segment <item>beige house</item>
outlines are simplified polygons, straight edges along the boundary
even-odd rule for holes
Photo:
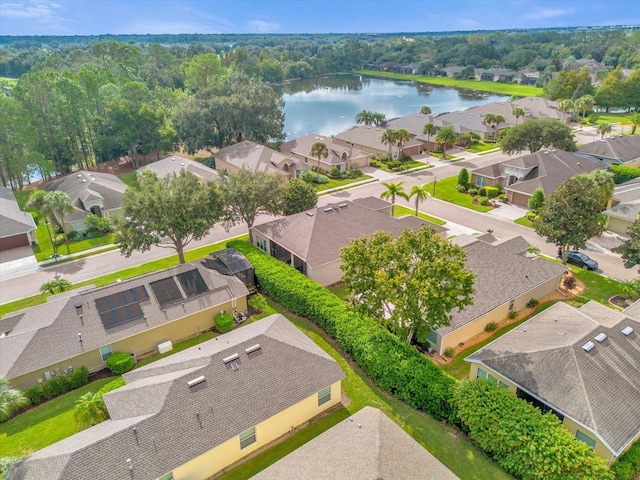
[[[333,168],[336,168],[342,172],[346,172],[350,170],[356,170],[369,165],[369,161],[371,154],[352,146],[346,145],[336,142],[333,138],[322,136],[315,134],[309,134],[281,144],[280,151],[302,161],[308,168],[317,167],[319,162],[321,171],[327,172]],[[316,142],[321,142],[326,145],[328,152],[327,158],[320,157],[319,159],[310,154],[312,147]]]
[[[609,137],[580,146],[578,150],[581,155],[588,156],[603,161],[606,165],[621,164],[632,167],[640,167],[640,135],[626,135],[621,134]]]
[[[613,195],[609,202],[608,209],[603,212],[607,217],[606,229],[622,235],[628,235],[627,231],[640,214],[640,178],[637,178],[620,185],[615,186]]]
[[[403,128],[410,132],[414,139],[422,143],[421,148],[422,151],[431,150],[435,150],[439,147],[435,140],[436,134],[430,136],[423,134],[423,129],[426,124],[431,123],[438,129],[448,125],[448,123],[434,116],[418,113],[392,119],[386,122],[387,127],[395,130]]]
[[[180,156],[173,155],[142,167],[137,170],[138,176],[142,171],[149,170],[155,172],[159,179],[173,174],[177,175],[183,170],[193,174],[203,183],[219,179],[219,173],[215,170],[199,162]]]
[[[557,187],[573,176],[583,173],[588,173],[594,170],[604,168],[605,164],[593,158],[579,156],[572,153],[554,149],[547,149],[530,154],[514,158],[492,165],[471,170],[471,183],[479,187],[486,186],[503,186],[509,203],[527,208],[529,200],[537,188],[542,188],[546,196],[552,193]]]
[[[216,169],[234,172],[244,169],[255,172],[260,171],[280,175],[285,182],[300,175],[307,167],[297,159],[289,155],[278,152],[258,143],[247,140],[224,148],[215,153]]]
[[[12,386],[23,389],[55,375],[62,374],[71,367],[86,366],[92,373],[105,368],[108,356],[117,351],[130,353],[136,357],[158,350],[158,345],[168,341],[176,342],[210,329],[214,327],[214,317],[221,312],[246,311],[248,290],[236,277],[223,275],[200,264],[192,263],[178,266],[100,288],[92,288],[83,292],[71,291],[49,298],[48,303],[5,316],[0,322],[0,376],[9,379]]]
[[[0,251],[8,250],[20,247],[29,246],[37,241],[35,232],[36,226],[31,213],[21,211],[16,200],[12,190],[6,187],[0,186]]]
[[[122,197],[127,187],[116,175],[97,172],[81,171],[47,183],[42,187],[48,191],[62,191],[68,195],[74,208],[74,212],[68,215],[64,219],[58,218],[58,222],[65,222],[67,232],[74,231],[81,232],[87,230],[84,221],[87,215],[93,214],[102,217],[108,217],[120,214],[122,203]]]
[[[382,142],[381,136],[386,128],[379,126],[355,126],[335,136],[335,142],[351,147],[362,150],[370,154],[374,157],[388,157],[390,146]],[[411,140],[404,145],[404,151],[405,155],[415,155],[420,153],[422,148],[422,142],[413,137]],[[391,154],[392,158],[397,159],[401,153],[396,145],[391,145]]]
[[[336,425],[253,477],[253,480],[296,479],[317,480],[330,479],[371,480],[375,479],[396,480],[455,480],[459,478],[453,473],[394,422],[378,409],[368,406],[357,412],[346,420]]]
[[[255,245],[275,258],[293,266],[311,279],[325,286],[340,282],[342,275],[340,268],[340,249],[349,244],[350,240],[379,231],[386,231],[395,236],[400,235],[405,228],[418,229],[423,225],[430,225],[443,236],[448,229],[427,222],[412,215],[401,218],[395,218],[386,213],[384,204],[391,205],[381,199],[368,199],[348,201],[292,215],[252,227],[252,238]]]
[[[476,275],[473,304],[461,311],[455,310],[451,312],[450,325],[438,329],[428,334],[427,338],[436,353],[442,356],[447,348],[454,348],[485,330],[486,325],[492,322],[496,323],[508,317],[509,313],[524,308],[529,300],[541,298],[559,288],[562,274],[567,270],[566,266],[554,263],[526,252],[530,245],[524,238],[519,236],[499,242],[489,234],[478,237],[463,235],[453,238],[453,242],[463,247],[467,253],[466,267]]]
[[[640,304],[636,303],[621,313],[592,301],[578,308],[559,302],[466,358],[471,364],[470,378],[486,378],[499,384],[538,407],[544,412],[551,411],[558,417],[568,431],[594,449],[595,453],[610,464],[626,451],[640,436]]]
[[[126,385],[103,396],[111,419],[45,448],[11,465],[8,472],[12,480],[45,480],[62,478],[70,480],[100,479],[105,480],[141,479],[184,480],[206,479],[280,437],[287,435],[319,414],[340,403],[343,372],[334,360],[281,315],[274,315],[125,374]]]

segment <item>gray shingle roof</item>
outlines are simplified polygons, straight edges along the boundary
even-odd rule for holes
[[[215,159],[220,159],[238,168],[243,168],[252,171],[261,171],[269,173],[275,173],[284,175],[288,174],[279,167],[284,162],[288,164],[297,163],[292,158],[258,143],[248,140],[220,149],[215,155]]]
[[[621,313],[592,302],[578,309],[560,302],[551,307],[469,356],[467,360],[483,364],[521,387],[563,414],[582,424],[601,437],[613,452],[619,454],[640,431],[640,321],[630,315],[638,310],[638,303]],[[581,346],[591,340],[596,346],[588,353]],[[630,325],[635,331],[626,337],[620,331]],[[601,344],[593,338],[600,333],[605,333],[607,337]]]
[[[323,142],[328,147],[328,158],[321,158],[321,163],[332,165],[339,165],[343,164],[348,160],[354,160],[365,159],[371,155],[359,149],[336,142],[331,137],[327,137],[316,134],[309,134],[284,143],[280,145],[280,150],[285,153],[290,153],[299,157],[308,159],[308,160],[317,162],[317,158],[310,155],[313,144],[317,142]]]
[[[63,178],[57,179],[47,183],[42,187],[48,191],[62,191],[69,196],[73,205],[80,210],[87,211],[83,202],[93,199],[102,199],[102,206],[103,210],[113,210],[121,207],[122,201],[122,196],[127,187],[116,175],[106,173],[81,171],[69,175]]]
[[[160,179],[171,174],[179,174],[182,169],[193,174],[203,181],[213,181],[219,178],[218,172],[199,162],[194,161],[184,157],[176,156],[170,156],[142,167],[137,170],[138,175],[141,171],[150,170],[155,172]]]
[[[473,304],[461,311],[453,310],[450,325],[436,330],[441,335],[445,335],[519,296],[560,275],[567,270],[566,266],[547,261],[539,257],[529,258],[521,254],[531,245],[522,237],[518,236],[500,243],[490,244],[483,241],[476,241],[463,247],[467,253],[466,268],[476,274],[475,289]]]
[[[397,237],[406,228],[413,228],[426,223],[438,232],[446,231],[446,228],[432,224],[416,217],[395,218],[350,201],[345,201],[331,207],[320,207],[312,211],[313,215],[303,212],[272,221],[252,228],[274,241],[307,262],[312,268],[339,260],[340,249],[348,244],[350,240],[379,231],[386,231]]]
[[[381,135],[386,129],[385,127],[373,126],[356,126],[342,132],[335,136],[336,140],[350,144],[361,145],[367,148],[388,152],[389,147],[388,144],[384,144],[381,139]],[[413,146],[422,144],[419,140],[413,138],[404,144],[406,149]],[[397,147],[392,145],[392,152],[397,151]]]
[[[31,214],[21,211],[18,205],[12,190],[6,187],[0,186],[0,238],[9,237],[30,232],[36,229],[35,223]]]
[[[0,337],[0,376],[11,378],[75,357],[85,351],[93,350],[121,339],[136,335],[148,329],[156,327],[248,294],[247,290],[243,283],[235,277],[222,275],[199,264],[183,264],[164,271],[153,273],[107,286],[78,293],[71,292],[62,298],[51,297],[49,302],[6,317],[0,321],[0,327],[11,321],[11,331],[6,337]],[[140,303],[145,317],[105,330],[96,308],[95,299],[133,288],[145,284],[150,299]],[[195,268],[199,270],[210,291],[206,294],[185,300],[183,307],[180,303],[167,307],[164,312],[158,304],[148,283]],[[77,301],[83,304],[83,317],[81,323],[74,305]],[[83,343],[78,342],[78,333],[82,333]]]
[[[640,159],[640,135],[618,135],[579,146],[579,152],[607,161],[609,163],[624,163]]]
[[[313,480],[347,478],[353,480],[454,480],[459,478],[377,408],[365,407],[346,420],[333,427],[253,477],[254,480]]]
[[[127,385],[104,396],[109,411],[117,411],[118,418],[97,425],[35,453],[10,467],[11,480],[46,480],[55,479],[84,480],[90,478],[121,480],[130,477],[126,459],[131,459],[136,479],[155,479],[217,446],[343,378],[344,374],[335,361],[280,314],[268,317],[124,375]],[[232,353],[239,353],[239,369],[234,371],[221,360]],[[186,382],[201,375],[205,377],[205,381],[196,387],[189,388]],[[262,347],[257,353],[246,354],[243,350],[257,343]],[[143,407],[150,399],[154,405]],[[193,367],[194,361],[202,365],[198,368]],[[145,410],[148,414],[138,415]]]

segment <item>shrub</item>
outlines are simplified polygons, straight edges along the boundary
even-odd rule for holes
[[[491,186],[487,186],[486,188],[485,186],[486,195],[490,198],[494,198],[498,196],[499,194],[499,190],[497,187]]]
[[[86,233],[86,238],[90,238],[88,239],[94,238],[98,238],[104,235],[99,230],[93,229],[88,229]]]
[[[485,186],[479,188],[478,193],[481,196],[487,196],[487,191]]]
[[[114,352],[107,358],[106,362],[107,366],[111,372],[117,375],[120,375],[129,371],[133,368],[133,359],[131,355],[127,353],[123,352]]]
[[[225,312],[220,314],[215,317],[215,326],[217,330],[221,333],[226,333],[233,329],[234,322],[233,318],[230,314]]]
[[[470,182],[470,175],[469,171],[465,168],[463,167],[460,171],[457,177],[457,184],[466,187],[468,187]]]
[[[500,194],[499,197],[500,201],[506,203],[508,202],[508,198],[506,194]]]
[[[473,196],[477,195],[478,191],[478,189],[474,187],[470,187],[467,192],[469,193],[469,195]]]
[[[74,369],[70,372],[67,375],[70,390],[76,389],[87,384],[89,377],[89,369],[85,366],[81,366]]]
[[[266,310],[266,309],[268,305],[266,300],[264,296],[260,294],[256,294],[251,297],[248,302],[251,307],[255,310],[260,313]]]
[[[617,480],[630,480],[640,473],[640,441],[637,441],[634,445],[617,460],[611,467],[612,470],[615,474]]]
[[[489,199],[486,197],[480,197],[479,202],[480,205],[483,206],[488,206],[489,204]]]
[[[369,165],[373,167],[378,168],[381,166],[381,162],[380,162],[376,160],[370,160]]]
[[[310,171],[305,171],[302,175],[302,179],[308,183],[325,184],[329,182],[329,180],[327,176]]]
[[[640,177],[640,168],[621,165],[610,165],[609,170],[614,174],[614,180],[615,184],[620,184],[638,177]]]
[[[394,161],[389,161],[387,162],[387,166],[389,169],[396,168],[400,166],[400,161],[396,160],[392,160]]]
[[[85,219],[85,224],[89,230],[94,229],[98,231],[103,235],[114,231],[114,229],[107,218],[96,216],[98,215],[88,215]]]
[[[415,408],[419,408],[440,420],[454,420],[451,402],[451,390],[455,380],[441,371],[414,348],[401,340],[371,318],[354,313],[347,304],[325,288],[309,279],[293,268],[271,257],[249,243],[237,240],[228,243],[229,247],[235,248],[246,256],[255,268],[255,274],[263,290],[272,298],[294,313],[309,319],[333,337],[344,352],[352,358],[379,387]]]
[[[40,404],[43,400],[43,393],[42,389],[39,385],[35,385],[27,388],[24,393],[30,401],[32,405],[36,405]]]
[[[496,322],[490,322],[484,326],[486,327],[484,328],[485,332],[494,332],[497,328],[498,326]]]
[[[534,212],[527,212],[524,217],[530,220],[534,220],[537,216],[538,215]]]
[[[53,398],[58,396],[70,390],[71,389],[70,384],[66,375],[59,375],[51,378],[47,383],[47,393],[49,398]]]
[[[337,179],[341,178],[341,174],[342,175],[340,171],[337,167],[332,167],[328,173],[328,176],[333,179]]]
[[[452,358],[455,356],[455,350],[453,347],[449,347],[445,349],[444,354],[446,357],[451,359]]]
[[[80,366],[63,375],[55,376],[48,380],[45,380],[39,384],[27,388],[24,392],[33,405],[37,405],[44,401],[55,397],[67,392],[81,387],[88,383],[89,372],[86,366]]]
[[[467,192],[467,187],[461,184],[457,184],[455,188],[459,193],[463,193]]]
[[[531,298],[527,303],[526,306],[530,308],[536,307],[539,303],[539,300],[535,298]]]
[[[71,231],[67,233],[67,239],[71,241],[79,241],[83,239],[83,234],[79,232],[75,231]]]
[[[514,310],[510,310],[508,315],[510,319],[515,319],[518,315],[519,314],[518,311]]]
[[[570,290],[574,288],[576,284],[576,280],[574,276],[572,275],[566,275],[563,281],[563,286],[568,289]]]

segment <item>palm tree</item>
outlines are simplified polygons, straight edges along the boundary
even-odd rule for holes
[[[432,112],[431,106],[425,105],[420,108],[420,114],[426,115],[430,115]]]
[[[411,134],[407,129],[401,128],[395,131],[395,142],[399,149],[399,153],[400,157],[404,157],[404,144],[410,140],[411,140]]]
[[[61,191],[53,191],[48,193],[42,198],[43,204],[42,209],[46,217],[52,221],[57,221],[60,225],[63,231],[64,237],[64,243],[67,244],[67,234],[65,218],[68,215],[74,212],[75,210],[68,195]],[[68,247],[66,252],[69,253]]]
[[[22,391],[10,387],[8,381],[4,378],[0,376],[0,422],[3,422],[10,418],[13,413],[21,408],[29,405],[29,400]]]
[[[457,135],[453,126],[446,126],[441,128],[435,138],[436,142],[442,146],[442,151],[444,157],[445,155],[447,146],[455,144],[457,140]]]
[[[635,113],[630,113],[624,120],[625,125],[626,124],[631,125],[632,129],[631,132],[632,136],[636,131],[639,126],[640,128],[640,112],[633,112]]]
[[[87,392],[76,401],[74,408],[74,417],[79,430],[87,428],[102,422],[109,418],[109,414],[101,394],[99,393]]]
[[[499,124],[504,123],[505,119],[503,115],[497,114],[488,113],[483,116],[482,123],[487,126],[493,129],[492,135],[495,136],[496,130]]]
[[[431,136],[436,134],[437,132],[437,128],[432,122],[428,122],[430,123],[425,124],[422,131],[423,135],[427,135],[428,139],[428,143],[430,140]]]
[[[357,114],[355,118],[356,122],[358,125],[363,124],[368,126],[373,124],[373,112],[367,110],[363,110]]]
[[[315,142],[312,146],[310,151],[310,155],[317,158],[318,160],[317,173],[317,177],[319,181],[320,175],[320,162],[321,158],[327,158],[329,153],[326,144],[323,142]]]
[[[377,112],[373,112],[372,115],[372,119],[373,123],[375,126],[379,126],[385,123],[386,122],[386,118],[385,114]]]
[[[587,94],[577,99],[574,103],[574,107],[580,111],[583,119],[586,116],[586,112],[592,109],[594,105],[594,100],[593,96]]]
[[[524,117],[525,113],[526,113],[524,108],[520,106],[515,106],[512,110],[512,114],[516,119],[516,126],[518,123],[518,121],[520,117]]]
[[[380,139],[381,137],[381,143],[390,145],[389,146],[388,157],[389,159],[393,158],[391,153],[392,147],[396,142],[396,131],[392,129],[385,129],[382,133]]]
[[[408,199],[408,197],[402,186],[405,181],[401,181],[396,183],[390,183],[382,182],[382,185],[386,187],[386,190],[379,197],[386,200],[390,198],[392,203],[391,214],[392,218],[394,215],[396,197],[400,197]]]
[[[411,188],[409,192],[408,197],[410,199],[415,196],[415,216],[418,216],[419,202],[427,199],[431,197],[431,194],[427,190],[428,184],[419,185],[415,183]]]
[[[569,99],[566,99],[559,102],[558,103],[558,108],[563,114],[562,120],[564,123],[566,115],[566,114],[572,111],[574,107],[573,101]],[[570,118],[571,120],[571,115]]]
[[[603,139],[605,135],[606,134],[610,133],[612,130],[612,125],[609,123],[605,122],[601,122],[600,124],[599,122],[596,129],[599,134],[601,134],[601,139]]]
[[[598,186],[598,190],[601,196],[602,196],[603,204],[607,204],[614,192],[615,185],[614,176],[612,172],[606,170],[598,169],[589,173],[588,176],[592,178]]]

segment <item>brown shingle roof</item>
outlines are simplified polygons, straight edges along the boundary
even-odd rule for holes
[[[640,159],[640,135],[619,135],[585,144],[579,147],[579,152],[601,159],[610,163],[624,163]]]
[[[218,172],[199,162],[194,161],[184,157],[176,156],[170,156],[140,168],[137,170],[138,174],[142,171],[146,170],[150,170],[155,172],[160,179],[171,174],[179,174],[182,169],[193,174],[203,181],[213,181],[219,178]]]
[[[263,171],[269,173],[276,173],[282,175],[288,174],[277,166],[284,162],[291,163],[296,163],[292,158],[263,145],[248,140],[221,149],[215,155],[215,159],[220,159],[238,168],[242,168],[252,171]]]
[[[81,171],[53,181],[46,184],[42,187],[48,191],[62,191],[69,196],[73,205],[81,210],[85,211],[89,210],[84,206],[84,202],[91,199],[102,199],[103,210],[113,210],[121,207],[122,201],[122,197],[127,187],[116,175],[106,173]]]
[[[322,142],[327,146],[328,152],[328,157],[320,159],[321,163],[329,165],[340,165],[349,160],[356,160],[366,158],[371,155],[357,148],[336,142],[331,137],[327,137],[315,134],[309,134],[284,143],[280,145],[280,150],[285,153],[289,153],[308,160],[312,162],[312,166],[318,159],[310,154],[313,143]]]

